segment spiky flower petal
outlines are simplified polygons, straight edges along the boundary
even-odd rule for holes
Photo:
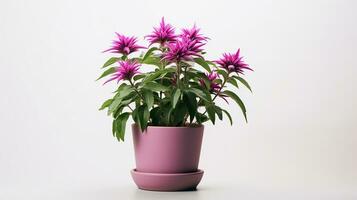
[[[186,38],[182,38],[181,40],[177,40],[176,42],[168,44],[168,51],[163,54],[163,59],[165,59],[169,61],[170,62],[178,62],[184,60],[189,61],[193,60],[194,55],[195,56],[197,57],[201,57],[200,51],[204,50],[200,48],[205,44],[199,43],[195,42],[197,41],[192,41]]]
[[[135,52],[139,50],[140,49],[145,48],[147,47],[137,45],[137,38],[135,37],[129,37],[116,33],[116,34],[118,38],[117,40],[113,40],[112,45],[112,47],[102,52],[120,53],[124,55],[127,55],[133,52]]]
[[[197,43],[201,43],[206,41],[210,38],[204,36],[198,32],[200,32],[200,29],[195,26],[197,25],[195,25],[190,29],[182,29],[182,33],[180,35],[181,39],[182,37],[187,38],[192,41],[196,41]]]
[[[244,58],[242,57],[240,57],[240,49],[238,49],[238,50],[235,54],[225,53],[223,54],[223,58],[219,59],[220,60],[215,61],[219,66],[225,69],[230,73],[230,72],[234,72],[238,73],[243,74],[244,70],[249,70],[253,71],[249,66],[249,65],[245,63],[242,59]]]
[[[150,45],[155,44],[153,43],[158,43],[162,45],[164,45],[167,43],[173,42],[176,41],[175,29],[169,24],[165,24],[164,18],[163,16],[159,27],[154,27],[154,32],[153,30],[152,34],[145,36],[150,43]]]
[[[119,61],[119,67],[116,68],[116,71],[109,80],[107,80],[104,84],[111,81],[116,80],[117,80],[118,83],[121,80],[131,80],[131,79],[134,75],[139,73],[138,69],[139,71],[140,64],[135,61],[128,60],[126,61]]]

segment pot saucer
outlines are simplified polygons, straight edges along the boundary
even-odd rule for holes
[[[204,171],[199,169],[195,172],[183,173],[174,173],[170,174],[160,173],[148,173],[136,171],[134,168],[131,172],[132,177],[139,189],[157,191],[176,191],[191,190],[195,190],[202,178]]]

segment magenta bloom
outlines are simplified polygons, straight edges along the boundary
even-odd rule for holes
[[[116,80],[117,80],[118,83],[121,80],[131,80],[131,79],[134,75],[139,73],[139,68],[140,64],[135,61],[132,61],[129,60],[125,61],[119,61],[119,67],[117,67],[116,71],[109,80],[107,80],[104,84],[111,81]]]
[[[198,42],[199,43],[203,43],[201,42],[207,41],[208,37],[204,37],[203,35],[199,33],[200,29],[195,26],[197,25],[195,25],[190,29],[182,29],[182,34],[181,32],[180,37],[188,38],[189,40]]]
[[[182,38],[182,39],[177,41],[173,43],[169,43],[168,46],[168,51],[164,53],[163,59],[165,59],[171,62],[178,62],[182,60],[191,61],[193,58],[193,56],[201,57],[200,51],[204,50],[200,48],[205,44],[199,43],[196,41],[192,41],[186,38]]]
[[[240,57],[240,49],[238,49],[238,50],[235,54],[225,53],[223,54],[223,58],[217,61],[214,61],[221,67],[225,69],[230,73],[230,72],[234,72],[243,74],[243,73],[245,69],[253,71],[252,69],[248,67],[249,65],[243,62],[245,61],[241,60],[244,58],[242,57]]]
[[[206,75],[208,79],[210,82],[210,88],[208,88],[212,91],[216,91],[215,92],[219,91],[220,87],[221,88],[218,83],[217,83],[213,81],[217,79],[218,77],[219,79],[219,76],[217,72],[213,71],[212,72],[208,74],[206,72]],[[200,81],[201,86],[206,87],[204,80],[200,79],[199,81]]]
[[[145,36],[145,38],[147,38],[151,45],[154,43],[159,43],[162,45],[163,45],[168,42],[168,43],[176,41],[175,29],[169,24],[165,24],[164,18],[163,16],[160,25],[160,27],[154,27],[154,30],[152,34]]]
[[[124,55],[127,55],[133,52],[137,51],[142,48],[147,48],[136,44],[137,42],[137,38],[135,37],[129,37],[116,33],[118,40],[114,40],[112,44],[112,47],[102,52],[120,53]]]

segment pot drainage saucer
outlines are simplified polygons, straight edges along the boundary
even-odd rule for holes
[[[130,172],[135,183],[139,189],[157,191],[174,191],[191,190],[195,190],[202,178],[204,171],[199,169],[195,172],[183,173],[174,173],[170,174],[160,173],[151,173],[139,172],[134,169]]]

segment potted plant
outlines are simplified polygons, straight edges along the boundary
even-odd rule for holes
[[[130,115],[133,119],[132,130],[136,162],[136,167],[131,173],[136,184],[142,189],[168,191],[194,189],[201,180],[203,173],[198,167],[204,126],[202,124],[210,120],[214,125],[217,118],[221,120],[225,114],[232,125],[232,118],[228,111],[216,104],[216,99],[221,98],[228,103],[229,99],[237,103],[247,120],[246,109],[242,101],[235,92],[229,90],[228,85],[238,88],[239,83],[251,90],[250,86],[242,77],[244,71],[252,69],[243,61],[239,50],[233,54],[225,53],[221,59],[210,61],[204,58],[205,53],[203,49],[209,38],[202,35],[196,25],[188,29],[182,29],[180,34],[175,34],[175,29],[162,18],[159,27],[155,27],[153,33],[144,37],[150,42],[148,46],[138,46],[136,37],[128,37],[117,33],[117,39],[113,41],[112,47],[104,51],[118,55],[110,58],[103,66],[105,70],[98,79],[112,75],[103,84],[116,80],[118,86],[114,92],[114,96],[103,103],[99,110],[107,109],[107,114],[113,117],[112,130],[113,135],[119,141],[124,141],[127,121]],[[139,55],[135,54],[140,50],[144,51]]]

